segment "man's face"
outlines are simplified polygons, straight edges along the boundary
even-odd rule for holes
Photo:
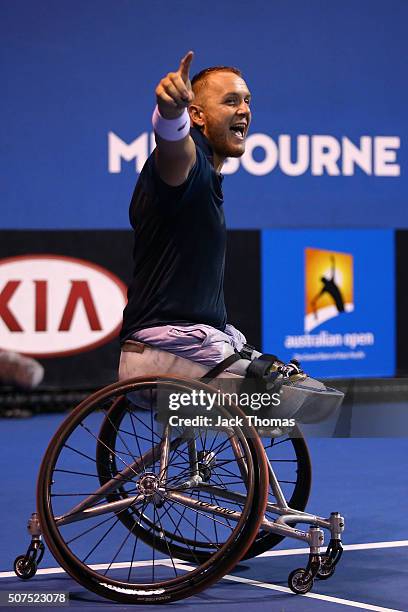
[[[205,88],[197,103],[201,110],[200,118],[202,122],[203,133],[208,139],[214,151],[221,157],[241,157],[245,150],[245,141],[251,119],[250,102],[250,93],[244,79],[231,72],[216,72],[207,76]]]

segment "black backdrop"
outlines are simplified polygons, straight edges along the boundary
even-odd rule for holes
[[[396,316],[396,328],[397,374],[407,376],[408,374],[408,231],[404,230],[396,231],[396,289],[397,293],[396,298],[397,309]]]
[[[131,255],[132,251],[133,235],[131,231],[113,231],[109,230],[85,231],[0,231],[0,258],[40,253],[45,254],[55,254],[88,260],[110,270],[127,284],[131,280],[132,266]],[[261,339],[260,284],[259,235],[257,231],[230,231],[228,235],[228,246],[226,266],[225,293],[229,317],[229,321],[243,331],[252,345],[260,346]],[[119,341],[115,339],[93,350],[65,357],[40,359],[45,368],[45,376],[42,386],[65,388],[91,388],[104,385],[116,380],[116,375],[119,352]]]
[[[111,271],[128,284],[132,271],[131,255],[133,239],[132,231],[93,230],[89,231],[11,231],[0,231],[0,258],[39,253],[57,254],[89,260]],[[237,230],[228,232],[228,245],[226,266],[225,291],[229,320],[246,334],[248,342],[261,348],[261,289],[260,266],[260,232]],[[96,349],[71,356],[41,360],[45,368],[46,374],[42,385],[66,388],[96,387],[115,381],[120,342],[116,339]],[[408,230],[397,230],[396,235],[396,329],[397,375],[408,375]]]

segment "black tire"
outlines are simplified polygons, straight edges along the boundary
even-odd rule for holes
[[[33,561],[24,562],[25,558],[25,555],[20,555],[15,559],[14,564],[14,571],[17,576],[21,579],[26,580],[30,579],[36,574],[37,568],[37,562]]]
[[[288,577],[288,585],[291,590],[296,594],[304,594],[308,592],[312,589],[314,582],[313,578],[311,578],[306,582],[302,584],[306,571],[304,568],[297,568],[290,573]]]
[[[151,440],[137,431],[135,437],[140,445],[138,458],[126,439],[124,451],[120,454],[114,449],[109,450],[126,465],[116,487],[105,495],[108,503],[94,494],[104,469],[95,458],[98,446],[107,442],[100,439],[99,432],[113,404],[118,405],[128,393],[168,391],[187,392],[195,388],[214,391],[211,387],[177,379],[147,378],[138,378],[112,385],[94,394],[80,404],[61,425],[51,441],[43,459],[38,478],[37,506],[45,541],[56,559],[73,578],[88,589],[107,598],[125,603],[153,604],[174,601],[197,593],[223,577],[246,553],[258,531],[267,503],[267,468],[263,449],[255,430],[248,426],[245,418],[241,427],[233,426],[223,443],[227,450],[232,441],[239,447],[238,464],[247,466],[247,480],[240,483],[245,491],[245,501],[235,522],[230,522],[232,510],[225,511],[228,501],[214,515],[214,509],[205,511],[211,505],[204,501],[189,503],[193,493],[187,498],[176,485],[187,478],[179,437],[174,439],[176,453],[169,457],[170,472],[165,486],[156,488],[154,495],[143,493],[148,479],[161,478],[161,472],[156,472],[157,454],[162,447],[154,438],[160,439],[155,429],[152,407],[139,417],[138,427],[142,432],[142,425],[151,431]],[[196,558],[197,567],[193,569],[174,563],[171,546],[165,546],[170,560],[156,559],[157,550],[163,549],[164,528],[159,536],[154,529],[149,535],[148,523],[167,522],[180,499],[184,510],[179,519],[179,534],[192,530],[185,516],[186,510],[218,529],[229,530],[229,538],[212,536],[213,549],[205,563]],[[95,497],[81,516],[81,521],[74,521],[73,508],[91,495]],[[131,529],[120,520],[120,514],[129,509],[130,504],[138,509]],[[218,408],[225,416],[245,417],[238,407]],[[106,558],[110,538],[114,542],[115,552],[107,565]],[[118,495],[121,506],[111,509],[112,496]],[[146,552],[144,542],[150,538],[154,549]],[[135,566],[135,552],[139,544],[140,562]],[[105,558],[104,566],[89,566]],[[130,575],[137,566],[137,583]],[[145,564],[149,564],[149,578],[145,578]],[[70,516],[62,525],[61,516]],[[127,550],[133,550],[131,563]],[[117,431],[118,438],[127,434]],[[147,554],[154,559],[144,559]],[[110,527],[103,526],[111,521]]]
[[[320,580],[326,580],[333,576],[335,572],[336,566],[335,564],[328,562],[327,555],[323,554],[321,556],[321,562],[320,567],[315,577]]]

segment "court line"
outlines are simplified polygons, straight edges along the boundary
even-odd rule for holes
[[[330,596],[322,595],[311,592],[303,595],[299,595],[299,597],[306,597],[323,601],[330,603],[335,603],[352,607],[354,607],[375,612],[403,612],[405,611],[382,607],[346,599]],[[253,586],[274,590],[294,595],[292,591],[288,587],[284,587],[270,583],[266,583],[255,580],[229,575],[225,575],[222,579],[246,584]],[[182,564],[176,564],[176,566],[182,568]]]
[[[374,549],[381,549],[408,546],[408,540],[403,540],[399,541],[379,542],[343,545],[343,550],[348,551]],[[256,557],[282,556],[286,556],[304,554],[308,554],[308,548],[297,548],[295,549],[286,549],[267,551]],[[49,574],[66,573],[61,567],[55,567],[53,568],[38,568],[36,575],[45,575]],[[4,571],[0,573],[0,578],[16,577],[14,571]],[[112,567],[118,568],[129,567],[131,562],[124,562],[122,563],[115,563]],[[106,569],[110,564],[99,564],[91,566],[93,569]],[[144,564],[151,563],[153,560],[142,561],[134,562],[133,566],[143,566]],[[165,558],[162,562],[166,562]]]
[[[300,596],[327,602],[368,610],[372,612],[403,612],[403,611],[345,599],[332,596],[318,594],[311,592]],[[261,588],[278,591],[289,594],[293,594],[289,588],[278,585],[245,578],[237,576],[225,575],[222,579]],[[360,544],[344,545],[344,550],[349,551],[373,549],[382,549],[408,546],[408,540],[403,540],[399,541],[379,542]],[[268,556],[286,556],[309,553],[307,548],[299,549],[284,549],[276,551],[268,551],[259,556],[265,557]],[[61,567],[51,568],[38,569],[37,574],[42,575],[66,573]],[[190,570],[194,567],[182,561],[174,560],[176,566],[180,569]],[[114,563],[110,566],[117,568],[130,567],[130,562]],[[14,572],[0,572],[0,578],[15,577]],[[152,559],[143,561],[134,562],[133,566],[142,566],[151,563]],[[106,569],[110,564],[99,564],[90,566],[93,569]],[[171,559],[163,559],[156,562],[165,565],[171,563]]]
[[[106,563],[95,564],[88,566],[94,570],[102,570],[110,568],[113,569],[129,568],[131,566],[131,562],[117,562],[112,564]],[[46,575],[51,574],[66,573],[62,567],[58,566],[53,568],[39,568],[35,575]],[[142,567],[148,565],[152,563],[152,559],[148,560],[134,561],[132,565],[135,567]],[[0,572],[0,578],[17,577],[13,570],[8,572]],[[166,565],[172,562],[170,559],[156,559],[155,562],[158,565]]]
[[[402,540],[400,541],[379,542],[356,544],[343,544],[343,549],[348,551],[361,550],[375,549],[392,548],[408,546],[408,540]],[[294,549],[284,549],[267,551],[257,556],[259,557],[280,556],[304,554],[308,554],[309,550],[306,548],[298,548]]]
[[[400,610],[382,607],[351,600],[313,593],[309,593],[302,595],[298,597],[306,597],[330,603],[335,603],[351,607],[355,607],[373,612],[404,612]],[[271,583],[266,583],[252,579],[229,575],[225,575],[222,579],[237,582],[248,585],[282,592],[293,595],[293,593],[288,587],[284,587]],[[38,569],[37,574],[44,575],[57,574],[66,572],[60,567],[48,568]],[[182,561],[178,561],[174,560],[174,563],[177,568],[191,571],[194,567],[186,564]],[[130,562],[113,563],[110,568],[125,568],[131,566]],[[133,562],[133,567],[151,564],[151,560]],[[14,572],[0,572],[0,578],[12,577],[16,577]],[[105,569],[109,567],[109,564],[97,564],[90,566],[93,569]],[[157,560],[157,564],[168,565],[172,564],[171,560],[164,559],[162,560]],[[380,547],[385,549],[385,546]]]

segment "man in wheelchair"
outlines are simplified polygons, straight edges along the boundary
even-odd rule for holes
[[[327,418],[340,404],[344,395],[307,376],[295,359],[286,365],[275,355],[263,354],[247,344],[245,336],[227,321],[223,289],[226,238],[221,171],[227,157],[242,157],[251,120],[251,94],[241,72],[234,67],[218,66],[203,70],[190,79],[189,73],[193,55],[190,50],[181,61],[178,69],[161,79],[156,89],[157,105],[153,114],[156,148],[145,164],[136,185],[130,206],[130,220],[135,233],[134,250],[134,275],[128,294],[128,303],[124,311],[119,379],[124,380],[138,376],[157,374],[199,380],[217,386],[219,379],[238,379],[238,386],[254,380],[257,387],[280,395],[280,403],[271,410],[274,416],[295,417],[296,422],[315,422]],[[307,471],[303,470],[308,452],[298,426],[289,428],[288,439],[297,457],[283,460],[298,465],[297,484],[286,502],[271,464],[273,439],[288,432],[286,427],[258,429],[268,463],[270,486],[269,500],[278,499],[279,512],[288,507],[304,510],[308,495],[297,496],[308,480]],[[331,530],[334,544],[329,546],[326,564],[320,565],[314,544],[319,537],[313,526],[308,536],[312,552],[306,570],[297,570],[289,577],[289,586],[297,593],[309,591],[314,577],[329,578],[342,552],[339,542],[339,515],[335,512],[330,520],[319,524]],[[249,556],[266,549],[279,540],[280,535],[264,532]],[[283,535],[285,530],[279,531],[285,522],[293,523],[294,518],[280,516],[272,529]],[[285,524],[292,535],[297,531]],[[211,451],[209,462],[216,461]]]
[[[298,363],[293,361],[286,365],[273,355],[262,354],[247,344],[243,334],[227,322],[223,288],[226,235],[223,201],[221,170],[226,157],[242,157],[251,120],[251,94],[241,72],[235,67],[218,66],[202,70],[190,80],[189,73],[193,55],[191,51],[181,61],[177,71],[168,73],[159,83],[156,89],[157,107],[152,115],[157,147],[145,164],[137,183],[130,206],[130,219],[135,233],[134,250],[134,273],[124,314],[121,336],[122,348],[119,371],[119,380],[154,372],[191,378],[242,377],[267,381],[269,390],[279,390],[283,383],[301,384],[302,393],[283,389],[281,403],[301,406],[313,393],[321,395],[323,385],[306,377]],[[342,394],[326,395],[323,413],[339,403]]]
[[[149,604],[172,602],[198,593],[230,572],[241,559],[254,557],[278,544],[286,536],[310,546],[307,566],[290,572],[288,585],[296,594],[308,593],[316,578],[324,580],[332,576],[342,551],[341,542],[344,520],[337,511],[325,518],[305,512],[311,485],[311,463],[306,443],[297,426],[289,434],[282,428],[259,430],[252,426],[238,403],[216,405],[222,424],[218,429],[191,425],[173,426],[168,418],[160,419],[159,400],[177,396],[216,393],[223,378],[241,387],[252,382],[281,400],[273,409],[275,416],[294,416],[297,421],[320,420],[338,405],[343,395],[306,376],[297,362],[283,363],[274,355],[262,354],[247,344],[244,335],[227,322],[223,291],[226,228],[224,219],[221,169],[226,158],[242,156],[251,119],[250,93],[239,69],[221,66],[201,70],[190,82],[189,71],[194,53],[188,52],[177,69],[162,79],[156,89],[157,105],[152,118],[157,145],[140,174],[130,206],[130,218],[135,233],[134,272],[123,320],[119,381],[90,395],[67,416],[53,437],[42,460],[37,483],[37,510],[27,524],[32,541],[26,553],[15,558],[14,570],[22,580],[33,577],[44,554],[43,536],[56,561],[78,582],[99,595],[122,603]],[[323,529],[330,531],[330,542],[322,554]],[[296,527],[297,523],[309,525],[308,531]]]

